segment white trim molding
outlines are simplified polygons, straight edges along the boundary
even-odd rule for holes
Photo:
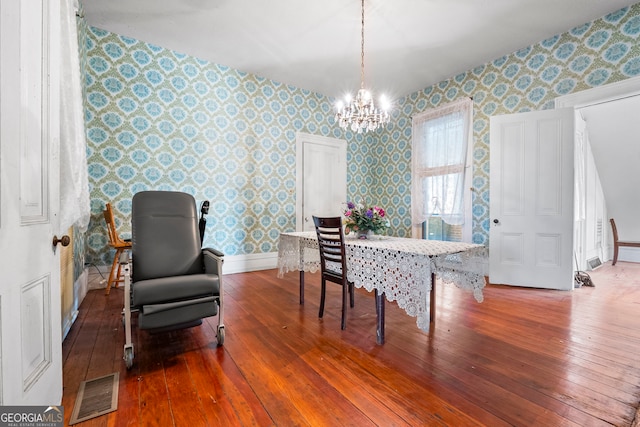
[[[633,96],[640,95],[640,76],[589,89],[558,97],[555,100],[555,108],[571,107],[578,108],[604,103]]]
[[[273,269],[277,268],[278,251],[277,252],[263,253],[241,255],[224,255],[223,275],[263,270]],[[86,280],[88,283],[87,290],[102,289],[106,288],[106,279],[110,272],[111,265],[100,265],[95,267],[97,271],[93,268],[84,268],[88,278]],[[97,281],[90,276],[98,274],[100,274],[101,280]]]
[[[223,275],[261,270],[274,269],[277,267],[278,252],[271,252],[269,253],[262,253],[243,255],[224,256]]]

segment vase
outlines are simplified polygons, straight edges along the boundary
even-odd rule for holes
[[[370,239],[373,234],[374,233],[370,230],[358,230],[356,233],[356,237],[359,239]]]

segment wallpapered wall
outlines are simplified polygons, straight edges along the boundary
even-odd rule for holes
[[[392,121],[396,126],[381,136],[373,149],[375,162],[374,171],[377,178],[374,195],[384,206],[391,202],[410,217],[410,183],[411,117],[429,108],[442,105],[465,95],[474,99],[473,149],[473,242],[488,245],[489,236],[489,116],[553,108],[556,97],[640,75],[640,3],[581,26],[475,68],[398,100]],[[399,154],[392,149],[397,147]]]
[[[488,244],[489,224],[489,117],[493,115],[552,108],[554,97],[640,75],[640,3],[503,57],[398,100],[388,129],[364,136],[341,131],[333,124],[331,98],[272,81],[91,27],[85,32],[88,157],[92,204],[92,219],[87,236],[87,260],[101,265],[110,260],[101,212],[107,200],[113,204],[124,231],[130,221],[131,197],[136,191],[152,189],[187,191],[199,202],[207,198],[211,203],[206,243],[231,255],[276,251],[279,231],[295,229],[295,132],[299,131],[345,139],[348,144],[348,197],[362,198],[385,207],[392,222],[392,234],[410,236],[410,188],[411,116],[466,95],[474,98],[474,167],[473,242]]]
[[[210,202],[205,245],[217,248],[230,255],[277,251],[279,232],[295,230],[295,151],[296,131],[343,138],[342,131],[332,125],[332,102],[327,97],[245,73],[95,28],[87,28],[85,44],[87,58],[85,83],[89,173],[92,218],[86,238],[87,261],[97,264],[109,263],[113,254],[108,248],[102,211],[107,201],[114,206],[118,227],[125,233],[129,231],[132,195],[141,190],[177,190],[192,194],[199,205],[204,199]],[[365,165],[371,162],[363,135],[355,137],[349,133],[349,192],[367,195],[372,183]]]

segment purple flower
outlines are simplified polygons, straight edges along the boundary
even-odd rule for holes
[[[355,204],[352,202],[347,202],[347,206],[349,210],[350,208],[350,210],[355,208]]]
[[[369,218],[373,218],[374,214],[372,209],[368,209],[365,215]]]

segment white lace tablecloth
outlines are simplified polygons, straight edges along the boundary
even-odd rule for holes
[[[385,294],[388,301],[395,301],[409,315],[417,318],[417,326],[423,330],[429,330],[429,297],[431,289],[431,271],[435,272],[437,277],[448,283],[452,283],[461,288],[472,292],[477,302],[482,302],[485,277],[488,273],[488,249],[484,246],[475,244],[383,236],[363,241],[346,235],[347,265],[347,277],[358,288],[362,287],[369,291],[375,289]],[[278,252],[278,276],[293,271],[314,272],[320,270],[320,262],[316,231],[280,233]]]

